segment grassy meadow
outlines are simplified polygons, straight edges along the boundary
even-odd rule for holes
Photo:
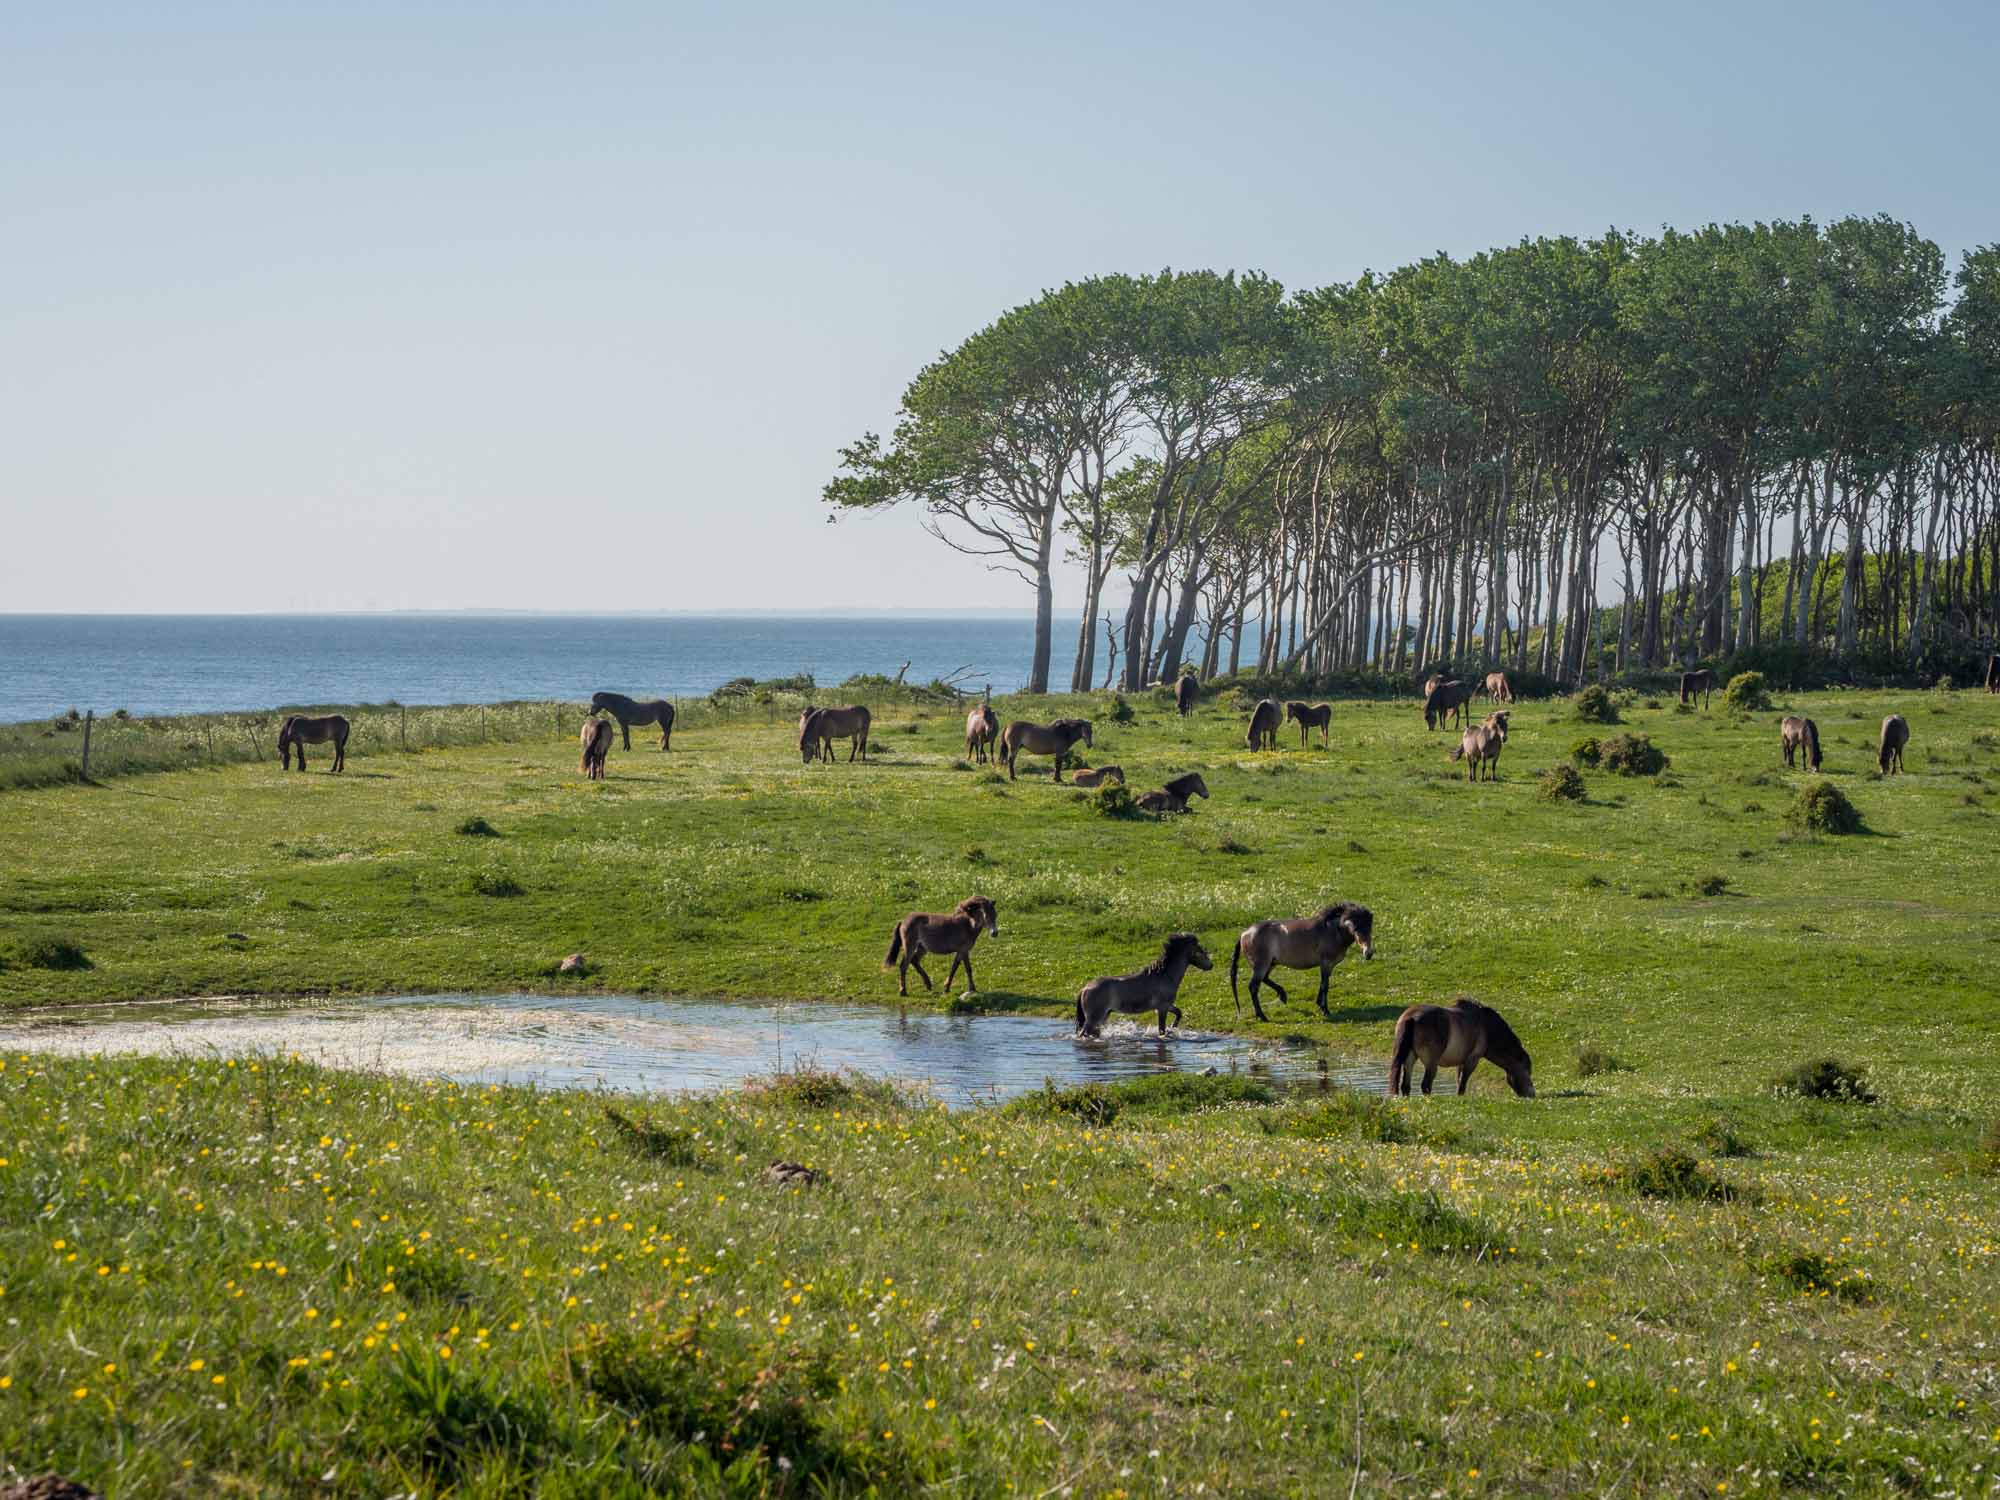
[[[1751,717],[1625,701],[1620,726],[1580,724],[1566,702],[1519,703],[1496,785],[1467,785],[1411,703],[1338,703],[1331,751],[1245,752],[1241,714],[1212,701],[1185,724],[1162,701],[1038,703],[1035,718],[1082,708],[1136,791],[1200,769],[1215,796],[1181,820],[1117,819],[1039,771],[1011,783],[963,764],[959,713],[884,709],[876,764],[803,767],[781,716],[688,725],[670,755],[614,750],[606,783],[581,781],[570,736],[352,755],[344,779],[250,763],[0,794],[0,1005],[27,1006],[156,995],[564,988],[896,1001],[880,959],[895,917],[983,892],[998,903],[1004,936],[979,945],[980,996],[910,1003],[1066,1012],[1081,980],[1143,963],[1170,930],[1198,931],[1220,962],[1183,988],[1186,1025],[1307,1037],[1339,1058],[1382,1058],[1399,1008],[1468,992],[1502,1009],[1533,1052],[1540,1099],[1518,1101],[1485,1069],[1467,1099],[1270,1098],[1234,1079],[1175,1078],[964,1112],[804,1073],[716,1099],[631,1101],[333,1074],[290,1060],[5,1059],[0,1074],[0,1478],[54,1469],[114,1494],[1725,1494],[1992,1494],[2000,1445],[2000,1107],[1993,838],[2000,702],[1979,694],[1808,694]],[[1225,970],[1234,930],[1334,898],[1373,908],[1378,959],[1337,969],[1326,1022],[1305,973],[1263,1029],[1234,1015]],[[1806,775],[1779,766],[1776,718],[1810,712],[1864,832],[1815,837],[1786,821]],[[1583,801],[1545,800],[1538,775],[1585,736],[1644,733],[1670,758],[1657,778],[1583,769]],[[1871,1100],[1774,1086],[1795,1065],[1833,1056],[1863,1074]],[[1874,779],[1874,727],[1893,708],[1912,722],[1907,776]],[[764,1181],[778,1158],[825,1172],[813,1188]],[[558,979],[556,960],[582,950],[590,974]]]

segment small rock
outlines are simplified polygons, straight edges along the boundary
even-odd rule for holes
[[[236,932],[225,933],[225,940],[232,941],[245,942],[249,941],[247,934]]]
[[[824,1172],[796,1163],[779,1160],[772,1163],[763,1174],[763,1180],[770,1185],[793,1187],[815,1187],[824,1181]]]
[[[577,952],[566,956],[559,963],[559,973],[581,973],[587,968],[587,960],[584,954]]]

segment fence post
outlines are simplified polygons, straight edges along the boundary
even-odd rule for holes
[[[87,783],[89,779],[89,763],[92,728],[94,720],[94,710],[87,710],[84,721],[81,757],[81,779]]]
[[[407,750],[407,707],[399,704],[399,746],[405,753]]]

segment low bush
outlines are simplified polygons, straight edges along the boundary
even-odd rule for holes
[[[1742,1195],[1742,1190],[1715,1175],[1702,1160],[1682,1146],[1670,1143],[1590,1174],[1593,1180],[1655,1198],[1707,1201],[1733,1201]]]
[[[1717,1116],[1703,1123],[1692,1135],[1693,1142],[1715,1158],[1742,1158],[1754,1155],[1754,1148],[1738,1131],[1734,1121],[1722,1116]]]
[[[1716,897],[1725,893],[1730,883],[1729,877],[1721,874],[1712,873],[1694,879],[1689,886],[1693,893],[1705,897]]]
[[[466,879],[466,888],[470,893],[486,897],[501,898],[519,897],[525,894],[525,888],[511,876],[503,873],[488,871],[479,871],[472,874]]]
[[[1583,777],[1572,765],[1558,764],[1550,767],[1541,774],[1537,793],[1543,800],[1558,801],[1581,801],[1585,797],[1586,789]]]
[[[1614,724],[1620,722],[1619,714],[1609,692],[1601,684],[1591,684],[1577,694],[1572,704],[1573,716],[1582,721],[1600,724]]]
[[[1636,1071],[1633,1065],[1593,1041],[1585,1041],[1578,1044],[1576,1063],[1578,1075],[1586,1078],[1608,1073]]]
[[[454,830],[457,834],[470,837],[493,838],[500,836],[498,831],[482,817],[474,816],[461,821]]]
[[[1602,745],[1602,765],[1605,770],[1628,776],[1655,776],[1669,765],[1669,758],[1650,742],[1649,737],[1639,734],[1620,734],[1606,739]]]
[[[68,937],[39,937],[20,940],[0,956],[0,960],[15,966],[53,971],[80,971],[92,969],[94,965],[78,943]]]
[[[1340,1137],[1387,1144],[1408,1142],[1415,1137],[1409,1113],[1378,1097],[1344,1088],[1305,1108],[1287,1111],[1275,1118],[1274,1127],[1279,1133],[1309,1139]]]
[[[1135,716],[1135,710],[1122,694],[1114,694],[1107,716],[1115,723],[1124,724],[1132,722]]]
[[[1763,1274],[1809,1295],[1830,1296],[1846,1301],[1863,1302],[1873,1300],[1874,1284],[1865,1274],[1847,1268],[1817,1252],[1794,1250],[1767,1256],[1758,1263]]]
[[[1139,811],[1135,799],[1127,786],[1114,782],[1107,782],[1097,788],[1092,799],[1093,810],[1100,816],[1118,819],[1129,819],[1139,817]]]
[[[1832,1058],[1804,1060],[1774,1080],[1773,1091],[1798,1097],[1861,1104],[1874,1104],[1878,1097],[1869,1085],[1864,1073]]]
[[[903,1102],[895,1084],[852,1072],[840,1072],[804,1064],[744,1080],[743,1090],[776,1103],[807,1109],[851,1108],[864,1105],[895,1106]]]
[[[1788,824],[1806,833],[1843,835],[1861,832],[1863,825],[1858,811],[1835,783],[1825,779],[1817,779],[1802,788],[1796,796],[1787,816]]]
[[[1738,713],[1759,713],[1767,711],[1772,705],[1764,674],[1756,671],[1746,671],[1729,678],[1724,695],[1726,707]]]
[[[1593,736],[1587,736],[1574,742],[1570,751],[1570,759],[1578,765],[1593,768],[1599,766],[1602,756],[1602,748],[1599,740]]]

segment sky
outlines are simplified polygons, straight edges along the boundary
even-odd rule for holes
[[[2000,239],[2000,154],[1994,151],[2000,8],[1986,3],[1422,4],[735,4],[94,4],[8,6],[0,70],[0,612],[194,612],[412,609],[1028,608],[1028,589],[929,538],[908,509],[829,522],[819,494],[844,443],[892,427],[898,395],[922,365],[1008,308],[1083,275],[1178,268],[1259,269],[1298,289],[1538,235],[1887,212],[1958,254]]]

